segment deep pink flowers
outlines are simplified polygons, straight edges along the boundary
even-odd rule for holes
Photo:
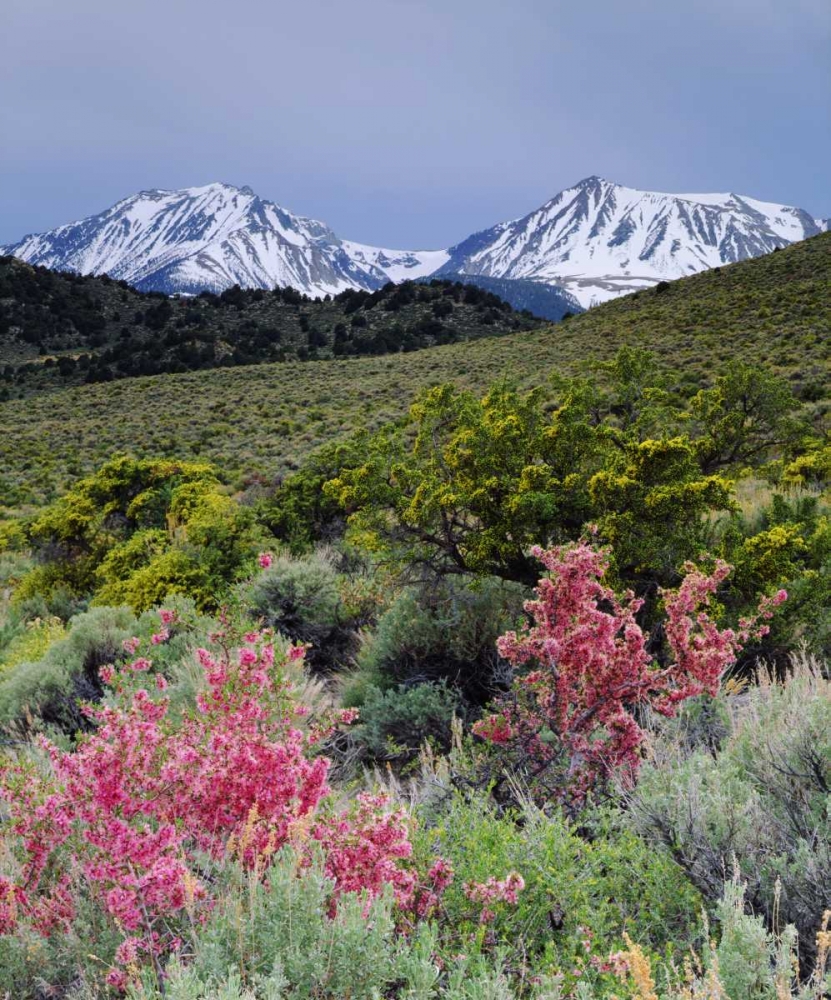
[[[496,914],[492,907],[496,904],[501,902],[513,905],[517,905],[519,892],[525,888],[525,881],[518,872],[511,872],[505,879],[499,880],[492,876],[485,883],[469,883],[465,885],[464,890],[467,898],[482,905],[480,917],[480,923],[491,923],[495,918]]]
[[[537,585],[536,599],[525,604],[534,623],[519,632],[508,632],[497,641],[500,654],[517,667],[536,666],[518,680],[513,697],[505,699],[500,711],[476,723],[473,732],[525,762],[540,785],[541,795],[567,795],[579,799],[596,779],[616,773],[625,780],[632,780],[638,768],[644,734],[632,711],[645,703],[660,714],[671,715],[680,701],[704,693],[716,694],[725,669],[734,662],[745,640],[767,630],[758,620],[771,618],[773,608],[787,597],[784,591],[761,601],[758,617],[742,622],[738,631],[718,628],[709,615],[710,599],[731,568],[719,560],[710,574],[689,563],[679,589],[665,592],[666,636],[671,656],[668,665],[659,665],[648,652],[645,637],[635,617],[642,604],[630,591],[620,597],[601,582],[608,565],[608,553],[584,542],[547,551],[537,548],[534,552],[551,574]]]
[[[145,687],[153,662],[140,656],[118,669],[109,664],[99,671],[103,682],[114,685],[114,704],[85,709],[98,728],[69,753],[43,741],[54,771],[47,776],[22,763],[7,763],[0,771],[0,793],[9,810],[9,832],[17,835],[22,871],[20,885],[0,880],[0,933],[10,933],[22,918],[44,933],[70,924],[74,913],[68,876],[80,874],[125,936],[107,982],[120,990],[128,985],[124,968],[177,946],[176,921],[186,908],[191,914],[210,904],[208,890],[197,875],[197,851],[219,858],[233,853],[245,866],[262,870],[276,851],[289,842],[303,853],[314,842],[323,848],[325,872],[335,881],[335,898],[345,892],[366,891],[371,899],[390,883],[402,905],[410,900],[416,877],[406,864],[412,852],[407,818],[400,812],[390,812],[384,797],[362,796],[353,811],[327,818],[316,813],[327,792],[328,760],[309,751],[338,724],[352,722],[357,712],[348,709],[303,731],[290,686],[267,633],[250,633],[238,653],[197,650],[207,687],[197,698],[197,712],[177,722],[169,718],[164,678],[159,674]],[[292,647],[285,659],[302,659],[304,648]],[[124,650],[135,655],[139,641],[128,640]]]
[[[475,734],[492,743],[499,745],[507,744],[513,735],[513,730],[509,720],[503,715],[494,714],[475,722],[472,728]]]

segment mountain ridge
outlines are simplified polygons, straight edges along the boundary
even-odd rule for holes
[[[768,253],[828,229],[828,220],[818,220],[802,209],[765,202],[732,194],[671,195],[628,188],[594,175],[563,191],[529,214],[476,233],[449,249],[450,258],[439,272],[556,282],[586,307],[653,284]]]
[[[0,255],[0,398],[72,384],[103,382],[128,377],[281,361],[363,356],[413,351],[431,345],[492,337],[541,327],[545,322],[527,312],[516,312],[497,294],[501,283],[495,279],[475,279],[468,285],[431,277],[418,282],[387,283],[376,292],[348,289],[334,297],[312,299],[290,289],[227,289],[219,295],[204,291],[197,296],[171,298],[157,292],[142,293],[126,283],[106,276],[80,275],[52,270]],[[532,305],[541,300],[560,318],[572,307],[551,288],[528,282],[519,282]]]
[[[535,282],[562,288],[584,308],[662,281],[767,253],[828,229],[831,221],[815,218],[805,210],[733,194],[676,195],[641,191],[593,175],[560,192],[532,212],[474,233],[447,249],[410,251],[376,247],[339,237],[327,224],[292,212],[256,194],[250,187],[217,183],[175,190],[149,189],[123,199],[97,215],[0,247],[0,253],[52,268],[87,274],[108,274],[143,291],[194,294],[204,290],[219,292],[235,284],[250,288],[293,287],[313,297],[338,294],[348,288],[375,291],[387,283],[449,274]]]
[[[335,294],[348,288],[375,290],[388,281],[419,277],[437,269],[443,259],[432,252],[423,262],[418,253],[346,244],[324,223],[294,213],[256,195],[251,188],[217,183],[175,190],[149,189],[121,200],[98,215],[39,234],[31,234],[0,251],[34,264],[86,274],[106,274],[117,280],[126,280],[140,290],[194,293],[205,290],[217,292],[236,284],[246,287],[292,286],[305,293]]]

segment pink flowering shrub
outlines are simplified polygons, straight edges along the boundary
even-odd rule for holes
[[[665,630],[669,650],[668,663],[658,662],[647,650],[646,638],[635,618],[643,602],[629,592],[620,597],[601,582],[608,566],[608,553],[585,542],[547,550],[533,550],[551,575],[540,580],[535,599],[524,605],[533,622],[520,632],[510,631],[498,640],[499,653],[517,668],[534,667],[517,679],[514,691],[499,704],[499,711],[475,723],[474,732],[495,747],[502,758],[523,770],[537,796],[543,799],[555,797],[579,801],[592,786],[614,773],[631,782],[638,770],[644,734],[634,712],[646,706],[659,713],[671,716],[681,701],[703,693],[716,694],[725,669],[732,664],[747,638],[764,634],[775,606],[787,597],[784,591],[762,601],[756,618],[742,621],[738,630],[719,629],[710,616],[710,599],[731,568],[720,560],[710,574],[691,564],[685,565],[686,576],[677,590],[664,592]]]
[[[370,900],[392,884],[398,904],[409,907],[419,886],[415,874],[404,865],[411,853],[408,824],[402,812],[388,812],[385,797],[361,796],[354,810],[331,818],[317,812],[328,791],[328,759],[313,753],[316,745],[340,723],[353,721],[354,709],[300,727],[307,713],[296,703],[268,633],[252,632],[235,653],[223,632],[213,636],[221,653],[197,650],[206,683],[193,712],[173,723],[161,675],[151,682],[152,659],[141,656],[101,670],[102,679],[114,689],[113,703],[84,708],[97,727],[72,753],[41,741],[52,767],[47,774],[24,761],[7,762],[0,771],[0,797],[9,815],[6,841],[16,843],[21,876],[13,883],[0,880],[0,933],[11,933],[22,919],[46,935],[73,922],[72,882],[83,881],[124,937],[108,980],[116,988],[126,987],[125,966],[151,961],[161,978],[161,957],[179,946],[184,927],[203,918],[212,902],[204,859],[234,856],[247,868],[264,873],[271,857],[287,844],[303,852],[322,849],[325,871],[335,884],[335,895],[363,891]],[[160,645],[174,619],[162,611],[163,627],[151,642]],[[303,647],[291,647],[286,659],[303,659]],[[140,644],[128,640],[124,652],[135,657]]]
[[[496,916],[493,906],[499,903],[517,905],[519,892],[525,888],[524,878],[516,872],[511,872],[505,879],[499,880],[492,876],[483,883],[469,883],[465,885],[464,890],[466,896],[470,901],[481,904],[480,923],[484,924],[491,923]]]

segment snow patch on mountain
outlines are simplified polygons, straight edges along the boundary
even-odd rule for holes
[[[370,247],[342,240],[322,222],[293,214],[270,201],[260,199],[250,188],[217,183],[174,191],[150,190],[124,199],[101,214],[42,234],[29,236],[2,251],[34,264],[86,274],[108,274],[145,290],[176,292],[220,291],[236,283],[244,287],[292,286],[315,298],[352,288],[377,289],[386,283],[433,272],[447,260],[447,251],[404,251]]]

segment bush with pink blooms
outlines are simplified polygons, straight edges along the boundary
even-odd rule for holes
[[[540,581],[535,598],[524,605],[531,621],[520,631],[507,632],[497,643],[501,655],[519,671],[514,688],[491,714],[474,724],[473,732],[497,748],[501,784],[509,774],[521,773],[536,797],[543,802],[554,799],[579,804],[589,790],[612,777],[631,785],[639,766],[645,734],[637,714],[647,710],[671,716],[680,702],[704,693],[715,695],[724,674],[749,636],[764,634],[774,607],[786,599],[784,590],[761,601],[756,618],[742,620],[737,630],[716,626],[710,602],[731,568],[719,560],[710,573],[688,562],[679,588],[664,592],[666,648],[654,654],[635,616],[644,602],[630,591],[620,597],[602,580],[609,566],[609,552],[585,542],[546,550],[532,550],[551,574]]]
[[[45,934],[66,932],[75,918],[73,895],[83,884],[123,937],[107,977],[112,987],[126,987],[129,967],[151,964],[161,983],[166,956],[180,948],[190,928],[204,919],[214,902],[211,883],[204,873],[231,852],[245,868],[262,868],[287,844],[301,851],[321,849],[325,874],[332,879],[331,910],[342,893],[360,893],[369,901],[392,885],[401,908],[412,903],[419,879],[406,865],[411,851],[405,814],[389,810],[385,796],[360,796],[354,810],[318,812],[328,793],[329,761],[315,750],[336,726],[353,720],[354,709],[309,721],[305,708],[295,702],[285,666],[304,657],[303,647],[290,647],[284,660],[277,656],[270,633],[247,632],[239,649],[233,649],[233,634],[219,630],[212,636],[214,648],[196,651],[205,679],[194,710],[182,720],[171,721],[163,674],[152,674],[152,648],[165,642],[177,616],[162,610],[160,631],[154,635],[146,657],[132,638],[123,643],[129,659],[119,667],[105,666],[100,673],[115,695],[110,703],[86,706],[85,712],[96,728],[70,752],[40,740],[47,765],[22,757],[2,764],[0,791],[9,815],[4,841],[16,857],[17,877],[3,884],[2,932],[10,933],[20,921]]]
[[[730,568],[687,565],[679,587],[662,595],[664,642],[651,645],[637,618],[641,603],[631,592],[618,596],[604,580],[610,553],[585,542],[535,553],[548,571],[526,607],[528,622],[498,639],[499,654],[514,671],[513,683],[465,738],[455,722],[446,760],[426,750],[410,786],[345,781],[348,726],[359,718],[357,710],[340,708],[323,682],[305,675],[306,648],[279,635],[245,604],[245,587],[236,606],[206,620],[180,599],[138,622],[128,614],[114,617],[105,660],[92,660],[105,696],[82,707],[83,733],[11,752],[1,761],[0,987],[21,1000],[40,1000],[39,975],[57,997],[100,998],[127,995],[133,1000],[407,997],[543,997],[553,981],[564,998],[591,987],[604,999],[620,988],[613,959],[629,934],[651,953],[679,957],[696,942],[694,929],[702,898],[670,855],[629,829],[623,811],[598,812],[595,792],[635,785],[653,715],[671,717],[692,698],[713,695],[745,640],[762,631],[784,593],[763,600],[757,616],[732,630],[717,625],[715,596]],[[270,581],[285,557],[259,555],[259,583]],[[89,622],[108,619],[100,608]]]

